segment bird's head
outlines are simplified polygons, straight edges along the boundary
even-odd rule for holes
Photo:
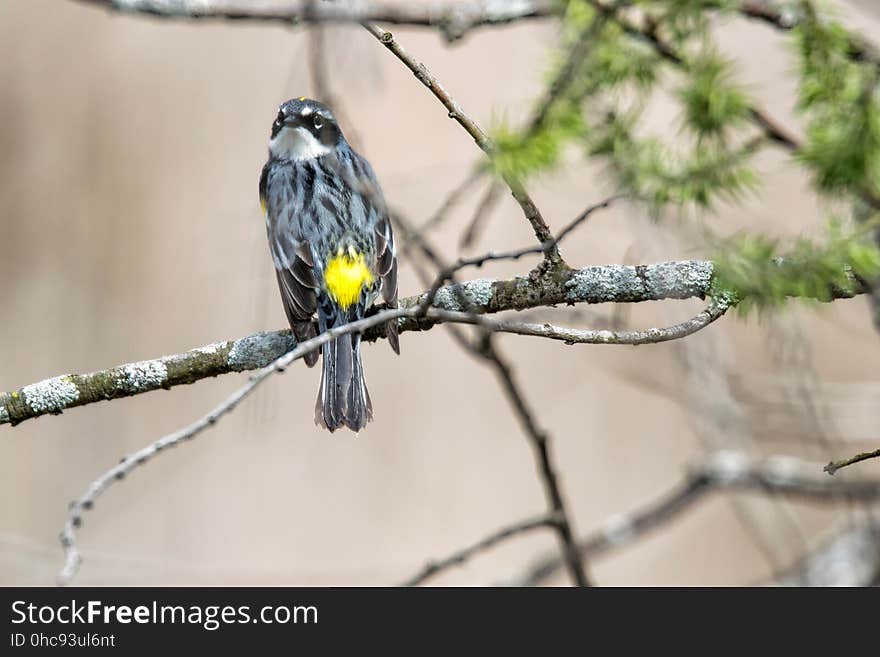
[[[331,110],[322,103],[304,97],[289,100],[280,105],[278,113],[272,125],[269,147],[270,154],[275,158],[298,161],[307,160],[326,155],[333,151],[343,139],[341,131]]]

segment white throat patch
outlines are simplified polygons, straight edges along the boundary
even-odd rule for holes
[[[271,154],[278,158],[300,161],[313,159],[330,153],[331,149],[317,140],[309,130],[303,127],[283,127],[275,137],[270,140],[269,147]]]

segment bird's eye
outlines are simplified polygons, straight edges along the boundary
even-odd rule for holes
[[[321,129],[324,123],[323,118],[319,115],[316,114],[313,118],[313,124],[316,130],[317,129]]]
[[[276,123],[280,124],[284,122],[285,116],[283,111],[279,111],[279,112],[276,118]]]

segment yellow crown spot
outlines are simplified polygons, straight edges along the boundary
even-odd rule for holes
[[[299,101],[302,102],[306,101],[306,97],[301,97],[300,96]]]
[[[374,278],[367,265],[364,256],[350,247],[347,253],[339,253],[328,262],[324,272],[325,286],[331,297],[343,310],[347,309],[359,300],[363,287],[371,284]]]

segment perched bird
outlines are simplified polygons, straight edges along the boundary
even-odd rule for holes
[[[258,190],[266,222],[269,244],[285,311],[297,342],[316,336],[312,319],[316,313],[320,333],[362,318],[380,294],[389,307],[397,307],[397,261],[391,225],[384,199],[371,165],[348,144],[330,108],[313,100],[301,98],[283,102],[271,127],[268,162],[263,167]],[[359,333],[350,333],[322,345],[323,368],[314,421],[332,432],[344,425],[357,433],[372,419],[372,406],[363,375]],[[395,319],[387,323],[386,334],[393,349],[399,354],[398,327]],[[316,351],[304,358],[310,368],[318,360]]]

